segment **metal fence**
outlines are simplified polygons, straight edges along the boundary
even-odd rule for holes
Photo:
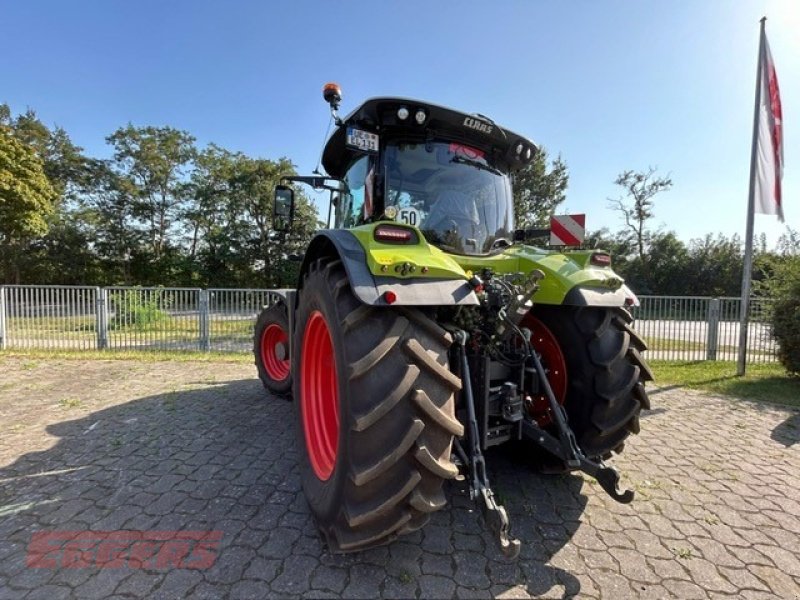
[[[261,307],[270,303],[274,296],[264,289],[223,289],[61,286],[9,286],[0,286],[0,348],[70,350],[108,349],[125,350],[186,350],[246,352],[251,350],[254,321]],[[647,340],[649,347],[648,358],[672,360],[736,360],[738,342],[740,299],[734,298],[643,296],[639,307],[634,309],[635,327]],[[748,330],[748,362],[770,362],[776,360],[776,348],[767,320],[769,305],[764,299],[753,299]]]
[[[652,296],[639,296],[641,306],[634,308],[635,328],[648,342],[648,359],[683,360],[736,360],[739,342],[741,299],[730,297],[712,298],[706,297]],[[777,345],[771,333],[769,320],[770,301],[762,298],[751,298],[748,325],[747,359],[749,363],[777,362]]]
[[[0,348],[67,350],[112,349],[119,350],[177,350],[246,352],[251,350],[254,321],[261,307],[270,303],[275,297],[266,289],[214,289],[180,288],[25,286],[0,286]]]

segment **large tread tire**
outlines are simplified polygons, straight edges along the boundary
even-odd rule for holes
[[[650,403],[643,383],[653,379],[652,372],[642,356],[646,346],[643,340],[630,326],[632,320],[628,312],[620,308],[555,306],[537,305],[533,313],[553,334],[558,341],[566,363],[567,387],[564,404],[570,425],[580,446],[587,456],[597,458],[606,457],[613,451],[620,453],[628,436],[639,432],[639,416],[642,409],[650,409]]]
[[[340,260],[313,262],[299,296],[293,351],[293,365],[297,365],[294,388],[304,492],[319,528],[332,552],[352,552],[383,544],[423,526],[431,513],[446,506],[442,483],[459,473],[451,459],[452,437],[463,435],[463,427],[455,417],[455,392],[461,388],[461,380],[448,369],[448,349],[452,342],[451,336],[420,310],[408,308],[370,307],[362,304],[354,295]],[[325,481],[319,478],[312,466],[304,422],[303,378],[311,373],[311,366],[302,364],[304,332],[311,316],[321,312],[328,327],[334,355],[338,392],[338,442],[333,470]]]
[[[292,376],[290,368],[288,340],[288,319],[286,306],[282,301],[261,309],[256,322],[254,333],[254,356],[259,378],[266,389],[273,394],[291,401],[292,381]],[[281,343],[282,347],[277,349],[276,355],[276,342]],[[284,356],[285,352],[285,360],[281,360]]]

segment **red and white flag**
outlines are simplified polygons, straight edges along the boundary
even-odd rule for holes
[[[762,32],[763,38],[762,52],[760,58],[760,100],[756,140],[755,187],[755,212],[762,214],[776,214],[780,221],[784,222],[781,188],[781,182],[783,171],[783,143],[782,110],[777,77],[775,67],[767,41],[766,34]]]

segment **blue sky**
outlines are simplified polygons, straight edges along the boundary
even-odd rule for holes
[[[597,1],[546,2],[532,1],[254,1],[20,2],[0,1],[4,34],[0,38],[0,98],[17,112],[31,106],[46,123],[60,125],[93,156],[108,156],[104,137],[129,121],[137,125],[170,125],[190,131],[201,145],[210,142],[266,158],[288,157],[305,173],[315,166],[329,117],[320,92],[325,81],[338,81],[344,90],[344,113],[371,95],[411,96],[485,115],[533,139],[567,161],[571,175],[565,212],[586,212],[588,228],[621,228],[620,216],[608,208],[606,198],[618,194],[612,182],[621,170],[654,167],[673,176],[675,188],[657,199],[654,225],[676,231],[685,241],[711,232],[744,233],[759,17],[767,15],[767,30],[780,81],[784,112],[785,158],[784,193],[786,225],[800,227],[800,4],[797,0]],[[775,217],[756,215],[756,230],[773,242],[784,230]]]

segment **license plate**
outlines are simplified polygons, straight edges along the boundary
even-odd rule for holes
[[[364,152],[378,152],[379,148],[379,136],[373,133],[351,127],[347,128],[347,134],[346,141],[347,145]]]

